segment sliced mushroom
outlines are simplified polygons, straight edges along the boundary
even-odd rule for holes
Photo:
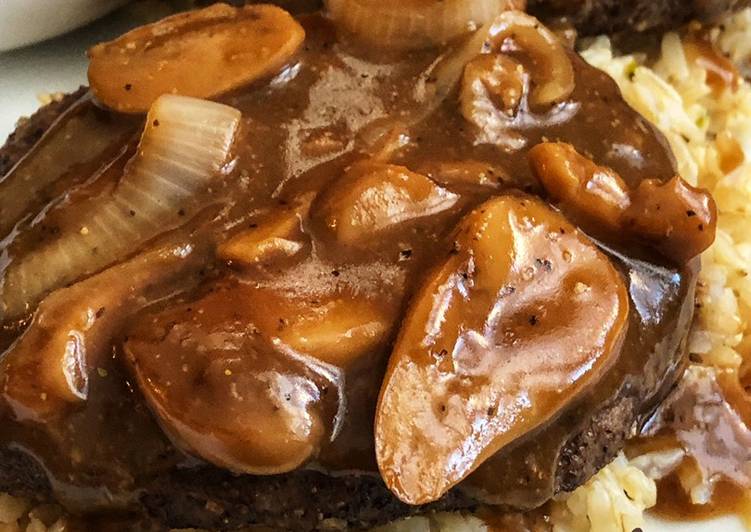
[[[412,141],[407,123],[388,117],[387,118],[376,120],[365,126],[358,134],[359,138],[364,145],[365,151],[373,161],[387,163],[397,154],[409,146]]]
[[[249,267],[264,266],[274,262],[283,261],[302,254],[304,250],[309,248],[311,242],[303,230],[303,220],[306,215],[313,197],[304,197],[289,207],[284,207],[261,220],[253,223],[250,229],[242,231],[220,245],[218,249],[218,256],[234,265]]]
[[[618,230],[621,226],[621,217],[631,203],[630,192],[626,184],[615,171],[609,168],[596,165],[592,160],[580,154],[572,145],[564,143],[541,143],[529,150],[529,158],[533,172],[552,199],[587,224],[596,225],[603,224],[610,230]]]
[[[216,4],[204,9],[178,14],[136,29],[113,41],[94,46],[90,51],[89,81],[94,95],[106,105],[121,112],[136,113],[145,112],[161,94],[178,94],[203,98],[210,98],[275,74],[290,60],[304,40],[305,30],[285,11],[272,5],[252,5],[236,8],[223,4]]]
[[[324,193],[314,213],[335,236],[339,242],[349,245],[355,245],[370,242],[375,236],[388,230],[392,230],[404,223],[432,216],[452,208],[458,200],[459,196],[439,186],[427,177],[400,166],[368,161],[354,164],[343,177],[332,184]]]
[[[341,376],[336,368],[295,352],[278,342],[261,334],[255,325],[254,310],[248,302],[248,289],[240,286],[217,289],[199,301],[173,307],[159,314],[143,319],[130,334],[125,346],[126,357],[147,402],[172,440],[183,449],[221,467],[240,473],[263,474],[283,473],[294,469],[316,454],[322,443],[336,432],[342,403]]]
[[[383,479],[398,498],[411,505],[435,501],[493,454],[551,418],[597,379],[619,354],[628,323],[629,299],[624,281],[606,256],[562,216],[537,199],[509,196],[492,199],[476,208],[458,226],[454,251],[430,276],[414,298],[392,354],[380,395],[375,421],[376,455]]]
[[[466,160],[462,161],[452,161],[430,162],[420,167],[419,171],[443,186],[457,190],[485,191],[496,190],[511,182],[511,177],[505,169],[495,164],[476,160]]]
[[[642,181],[637,189],[633,191],[631,205],[625,213],[623,221],[624,227],[638,236],[647,240],[665,255],[683,264],[710,247],[715,240],[717,217],[716,205],[710,194],[687,183],[681,177],[677,176],[664,184],[658,180],[649,179]]]
[[[252,292],[248,303],[263,311],[258,313],[257,326],[263,334],[275,338],[301,354],[312,356],[324,362],[344,367],[366,355],[384,347],[390,338],[398,311],[398,305],[366,297],[344,290],[322,296],[306,297],[291,291],[263,289]]]
[[[517,150],[523,147],[526,141],[515,129],[517,115],[531,106],[532,110],[549,106],[566,100],[575,88],[575,76],[569,53],[555,35],[536,19],[521,12],[509,11],[501,14],[487,27],[479,31],[485,38],[482,47],[483,53],[467,63],[462,80],[460,99],[462,115],[479,130],[480,142],[496,144],[508,150]]]
[[[191,284],[196,272],[201,268],[208,256],[208,246],[201,244],[201,250],[189,243],[156,249],[70,287],[57,290],[42,301],[27,330],[4,357],[0,371],[3,401],[9,405],[18,420],[41,422],[65,413],[69,406],[88,400],[90,376],[111,352],[113,337],[134,313],[154,301]]]
[[[531,149],[529,155],[532,170],[548,193],[565,211],[589,230],[599,234],[607,234],[644,240],[665,256],[682,264],[706,250],[714,241],[717,216],[715,203],[710,194],[687,183],[678,175],[666,183],[651,179],[644,179],[635,190],[631,190],[614,170],[600,166],[577,152],[573,146],[563,143],[542,143]]]
[[[526,141],[520,134],[511,129],[513,119],[516,114],[524,94],[526,83],[526,74],[521,64],[512,58],[497,54],[482,54],[467,64],[462,80],[461,93],[461,111],[466,120],[475,125],[480,133],[480,142],[496,144],[515,150],[523,147]]]
[[[485,105],[491,105],[495,109],[510,116],[515,114],[521,102],[524,89],[524,70],[521,64],[513,59],[504,55],[488,54],[482,54],[470,62],[465,68],[462,91],[470,94],[474,97],[462,98],[462,113],[469,119]]]
[[[489,37],[486,45],[493,51],[511,53],[518,56],[531,78],[532,86],[529,99],[532,106],[543,106],[561,102],[570,96],[575,86],[575,77],[573,67],[567,51],[558,38],[537,19],[519,11],[509,11],[503,13],[496,18],[489,30]]]

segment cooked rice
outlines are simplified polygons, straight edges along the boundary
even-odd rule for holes
[[[70,530],[66,525],[65,519],[61,515],[61,509],[55,505],[34,505],[28,500],[0,493],[0,532],[66,532]]]
[[[666,136],[676,156],[681,175],[690,182],[709,189],[714,195],[719,208],[719,224],[716,243],[704,254],[698,294],[698,313],[690,338],[690,351],[705,363],[739,372],[741,376],[751,370],[751,181],[751,84],[743,82],[737,91],[725,90],[717,94],[707,85],[707,70],[688,61],[678,34],[670,33],[663,37],[660,58],[651,64],[644,55],[617,55],[607,37],[597,38],[586,45],[581,54],[589,63],[606,71],[619,85],[627,102],[656,125]],[[656,503],[656,483],[621,455],[615,461],[570,495],[559,498],[553,505],[552,516],[555,532],[628,532],[643,525],[643,512]],[[56,509],[48,505],[34,507],[26,500],[0,494],[0,532],[63,532],[65,526]],[[712,35],[717,46],[745,71],[751,66],[751,8],[727,19]],[[487,529],[479,519],[450,514],[413,518],[382,528],[378,532],[448,531],[475,532]],[[728,151],[736,142],[745,157],[737,167],[725,173]]]
[[[710,190],[717,201],[719,216],[717,239],[713,246],[703,254],[697,297],[697,315],[690,335],[689,352],[704,363],[739,373],[742,378],[751,368],[751,177],[751,84],[745,81],[734,91],[727,88],[717,95],[707,83],[707,70],[688,60],[679,36],[669,32],[662,38],[660,58],[650,65],[644,55],[617,55],[607,37],[600,37],[587,44],[581,53],[589,63],[607,72],[618,84],[627,102],[657,126],[667,138],[676,157],[680,174],[690,182]],[[644,475],[638,485],[615,472],[625,464],[620,458],[603,472],[611,483],[601,482],[602,472],[572,494],[557,503],[553,513],[557,529],[568,532],[611,530],[628,532],[643,522],[642,511],[654,504],[655,483]],[[729,18],[711,34],[715,44],[739,66],[748,67],[751,56],[751,8]],[[728,157],[737,147],[742,151],[743,159],[736,168],[728,168]],[[616,480],[628,497],[625,503],[614,503],[613,484]],[[602,515],[612,515],[615,523],[608,529],[602,520]]]
[[[609,73],[618,83],[628,103],[658,126],[666,136],[676,156],[681,174],[689,181],[711,190],[717,202],[720,216],[716,242],[704,255],[698,295],[699,309],[690,340],[690,351],[705,363],[746,372],[751,356],[751,336],[748,329],[751,321],[751,197],[751,85],[744,81],[736,91],[727,89],[716,95],[706,83],[707,70],[688,62],[678,35],[671,33],[663,37],[661,58],[650,68],[644,64],[644,58],[634,55],[614,56],[609,40],[603,37],[597,39],[582,53],[586,60]],[[738,62],[746,62],[751,55],[751,9],[727,20],[724,31],[713,33],[717,44]],[[737,144],[743,152],[744,161],[728,174],[721,169],[726,164],[728,148]]]
[[[554,532],[584,532],[592,530],[598,532],[631,532],[644,524],[643,511],[656,503],[656,487],[654,481],[649,478],[639,469],[629,464],[624,456],[620,455],[616,460],[596,474],[588,483],[554,504],[552,514]]]

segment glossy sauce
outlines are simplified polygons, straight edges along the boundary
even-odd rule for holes
[[[226,205],[224,240],[256,227],[312,192],[324,191],[312,202],[311,215],[301,216],[305,253],[250,266],[238,260],[212,262],[201,274],[200,287],[160,302],[133,318],[113,342],[112,355],[94,375],[89,401],[42,427],[12,421],[6,406],[0,445],[23,449],[37,458],[48,472],[57,497],[73,508],[128,506],[139,489],[170,468],[204,465],[179,449],[196,448],[165,425],[171,443],[144,404],[133,372],[140,376],[136,340],[157,347],[175,327],[220,328],[228,335],[254,328],[282,337],[290,319],[307,315],[312,324],[338,296],[347,305],[367,302],[377,328],[343,351],[357,356],[327,360],[344,383],[334,396],[315,403],[322,419],[316,446],[300,463],[330,471],[377,471],[373,447],[373,414],[391,347],[410,296],[438,257],[452,252],[451,230],[463,215],[502,189],[542,194],[528,166],[526,151],[543,140],[560,140],[574,144],[579,151],[617,172],[633,188],[647,177],[665,182],[674,176],[674,163],[663,139],[623,102],[613,82],[570,53],[577,85],[569,99],[539,114],[525,108],[515,126],[524,146],[512,153],[476,141],[475,134],[459,111],[453,94],[422,122],[408,124],[414,110],[426,104],[416,85],[436,59],[436,51],[373,57],[337,38],[329,22],[317,15],[301,19],[307,35],[296,61],[271,80],[223,97],[221,101],[242,110],[243,120],[232,173],[210,195]],[[641,397],[641,423],[683,366],[685,335],[692,316],[696,262],[678,268],[646,246],[598,244],[626,282],[631,300],[627,331],[620,354],[595,384],[576,396],[558,416],[485,461],[462,486],[488,502],[532,509],[551,498],[560,480],[556,476],[560,450],[599,406],[638,387],[634,383],[645,380],[654,397]],[[317,210],[351,163],[380,154],[372,134],[407,127],[405,146],[393,151],[388,162],[425,174],[446,185],[442,198],[456,197],[428,216],[406,220],[397,230],[383,230],[365,243],[340,244]],[[35,248],[58,223],[53,212],[29,224],[28,217],[4,243],[4,261],[12,261]],[[117,172],[95,173],[91,186],[81,192],[89,201],[116,183]],[[236,345],[224,340],[208,350],[224,364]],[[10,347],[25,323],[6,324],[1,345]],[[192,394],[190,383],[175,375],[177,404]],[[174,360],[153,367],[155,373],[177,374],[183,370]],[[224,404],[214,404],[208,384],[205,419]],[[98,162],[119,165],[118,150],[102,155]],[[164,353],[192,353],[189,340]],[[451,178],[465,171],[470,161],[469,181]],[[59,194],[51,203],[63,205],[60,217],[68,217]],[[266,364],[243,360],[253,371]],[[220,365],[216,378],[233,375]],[[127,142],[118,136],[114,143],[126,150]],[[194,382],[196,394],[203,394],[202,382]],[[272,373],[284,377],[285,370],[272,367]],[[222,458],[223,466],[243,470]],[[302,343],[299,334],[285,341]],[[326,386],[315,383],[322,397]]]
[[[748,430],[749,400],[747,393],[740,385],[735,370],[715,370],[697,366],[691,366],[674,394],[668,398],[657,415],[645,430],[645,435],[629,442],[625,454],[630,458],[647,457],[653,454],[685,449],[687,453],[677,463],[659,460],[646,462],[658,479],[657,504],[651,511],[663,519],[685,522],[705,520],[729,515],[737,517],[748,527],[751,522],[751,498],[748,491],[748,478],[745,473],[746,458],[743,454],[748,443],[740,441]],[[699,381],[694,378],[696,371],[710,371]],[[693,499],[708,499],[705,503],[696,503]],[[697,490],[692,498],[692,490]]]
[[[657,504],[650,511],[660,518],[671,521],[701,521],[731,515],[738,516],[746,528],[751,527],[751,495],[745,490],[729,482],[717,482],[712,501],[705,505],[693,504],[676,475],[670,475],[657,483]]]
[[[715,95],[719,95],[724,90],[728,88],[734,91],[738,88],[742,76],[733,62],[727,57],[712,43],[707,31],[700,28],[692,32],[684,39],[683,43],[688,60],[707,70],[707,83],[712,89]]]

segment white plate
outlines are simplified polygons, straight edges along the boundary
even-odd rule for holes
[[[5,136],[13,130],[15,122],[20,116],[32,113],[39,106],[37,94],[58,91],[68,92],[86,83],[86,62],[85,52],[88,47],[100,40],[109,39],[140,22],[139,17],[143,17],[145,10],[128,7],[85,29],[47,43],[24,49],[0,54],[0,145],[4,142]],[[740,520],[732,517],[689,523],[674,522],[666,523],[650,517],[644,528],[644,532],[745,532],[745,528]],[[0,0],[0,29],[5,22],[2,17],[5,6],[24,3],[34,4],[35,0]],[[46,4],[72,4],[64,0],[49,0]],[[79,0],[78,3],[93,3]],[[116,3],[97,0],[109,4]]]
[[[98,18],[126,2],[128,0],[0,0],[0,51],[16,48],[56,36],[81,26]]]

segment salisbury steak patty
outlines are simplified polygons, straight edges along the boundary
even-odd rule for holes
[[[0,151],[0,175],[5,176],[10,170],[32,147],[59,116],[86,92],[86,88],[81,88],[75,92],[64,96],[60,99],[52,102],[38,110],[32,117],[20,120],[15,131],[11,133]]]
[[[656,29],[664,30],[678,27],[690,21],[695,20],[707,23],[715,22],[723,15],[743,8],[751,4],[748,0],[634,0],[630,1],[612,0],[528,0],[528,11],[549,22],[557,17],[562,17],[574,24],[582,35],[609,34],[622,31],[635,31],[639,32]]]
[[[186,430],[185,409],[170,410],[166,398],[175,388],[186,387],[180,402],[216,390],[233,371],[193,372],[194,357],[208,351],[223,356],[240,351],[249,359],[263,350],[247,351],[245,342],[262,345],[264,327],[281,336],[298,325],[293,319],[321,303],[309,297],[289,314],[287,301],[279,302],[279,286],[344,283],[352,277],[378,281],[359,285],[364,290],[390,290],[389,297],[424,275],[437,260],[460,256],[462,251],[446,228],[469,213],[484,214],[477,206],[498,195],[515,205],[543,204],[531,195],[551,200],[528,166],[528,150],[535,145],[558,149],[547,137],[569,142],[592,159],[615,168],[630,187],[638,188],[646,176],[667,184],[674,174],[671,156],[659,134],[624,104],[612,80],[561,49],[556,59],[570,61],[568,102],[550,116],[524,109],[536,121],[520,135],[497,141],[518,143],[509,152],[475,141],[485,125],[476,114],[457,112],[455,98],[442,102],[424,122],[410,124],[411,148],[394,156],[402,166],[387,165],[388,171],[430,187],[449,212],[434,225],[417,225],[393,238],[372,239],[368,253],[358,249],[360,232],[334,227],[350,246],[339,246],[307,211],[337,213],[340,198],[359,188],[338,186],[334,178],[358,180],[382,175],[351,163],[364,155],[347,143],[364,124],[358,117],[389,119],[433,57],[416,53],[415,62],[387,71],[331,46],[333,33],[327,21],[315,16],[305,20],[306,46],[299,52],[300,72],[268,88],[255,86],[219,99],[240,109],[245,119],[236,142],[237,156],[230,170],[226,207],[233,215],[230,235],[256,229],[264,216],[241,218],[255,209],[267,216],[294,211],[328,260],[372,261],[371,251],[381,259],[369,273],[337,262],[297,270],[280,261],[251,286],[237,262],[244,260],[239,250],[223,243],[219,252],[231,256],[230,267],[220,263],[195,273],[177,297],[155,297],[153,306],[136,312],[110,338],[114,348],[81,394],[89,398],[57,419],[54,405],[30,411],[48,424],[27,423],[29,411],[18,407],[20,400],[37,407],[39,398],[32,393],[46,375],[23,381],[20,370],[47,345],[13,341],[27,318],[10,325],[2,339],[9,348],[0,361],[4,385],[0,413],[8,428],[0,437],[0,490],[46,500],[57,499],[83,512],[103,505],[123,509],[170,526],[230,529],[253,523],[289,530],[312,530],[327,523],[362,529],[427,510],[471,510],[483,504],[520,510],[538,507],[556,493],[575,489],[613,458],[636,433],[683,371],[686,335],[692,316],[696,261],[677,266],[649,244],[615,241],[613,247],[576,236],[592,261],[606,263],[629,303],[614,355],[586,388],[569,398],[557,414],[525,432],[486,460],[458,485],[427,506],[401,503],[378,474],[373,449],[373,423],[377,396],[400,323],[408,320],[409,301],[399,301],[382,314],[400,319],[361,360],[349,365],[336,393],[346,395],[348,412],[330,440],[323,438],[312,468],[291,468],[272,474],[235,474],[209,463],[236,458],[231,452],[213,455],[211,443]],[[32,159],[41,134],[71,107],[95,125],[125,124],[111,134],[117,149],[100,145],[105,172],[89,160],[74,168],[105,180],[79,204],[88,209],[90,195],[108,193],[107,179],[120,184],[123,167],[134,151],[134,122],[97,108],[79,92],[42,109],[21,126],[0,151],[4,177],[27,152]],[[614,238],[579,215],[576,205],[563,200],[560,209],[606,241]],[[320,328],[375,310],[369,307],[359,310],[312,321]],[[224,420],[232,394],[225,395],[221,406],[199,421],[207,425]],[[545,308],[522,320],[523,331],[546,326]],[[557,241],[580,233],[567,221],[546,234]],[[185,381],[152,378],[178,359],[185,369],[170,374]],[[128,309],[101,306],[93,311],[97,320]],[[537,256],[534,267],[549,274],[558,264]],[[274,193],[284,176],[294,185],[285,197]],[[335,393],[318,382],[319,373],[304,383],[323,387],[328,402]],[[50,295],[44,312],[67,307]],[[545,205],[538,208],[557,221],[564,216]],[[153,118],[146,129],[165,128],[167,123]],[[325,197],[310,205],[310,189]],[[50,230],[40,241],[54,240],[59,232]],[[500,178],[506,197],[488,175]],[[639,146],[640,158],[622,148]],[[467,280],[478,271],[465,271],[457,278]],[[502,291],[510,299],[517,289],[513,286]],[[487,56],[472,65],[481,72]],[[26,239],[20,245],[33,247],[37,241]],[[76,187],[91,185],[79,178]],[[342,303],[334,299],[325,310]],[[566,320],[565,311],[552,318]],[[304,244],[294,252],[308,253]]]
[[[142,509],[168,526],[230,529],[250,523],[261,523],[289,530],[312,530],[327,519],[356,528],[365,528],[417,513],[432,510],[472,509],[479,504],[475,495],[457,488],[436,503],[425,507],[412,507],[399,502],[377,476],[367,475],[328,476],[320,473],[303,471],[270,477],[236,476],[209,465],[173,471],[149,482],[141,494]],[[534,468],[524,457],[533,455],[546,433],[571,432],[564,446],[550,458],[555,461],[543,481],[552,483],[553,492],[573,490],[612,459],[621,449],[625,440],[637,433],[641,424],[682,372],[683,340],[693,306],[690,288],[694,273],[688,272],[682,288],[671,299],[683,306],[684,311],[676,313],[676,322],[667,327],[674,328],[676,337],[663,348],[652,351],[644,374],[627,380],[611,397],[603,400],[595,411],[590,412],[585,402],[564,415],[559,424],[542,430],[495,460],[508,466],[508,477],[498,483],[524,492],[532,475],[519,469],[519,463]],[[40,465],[24,453],[5,448],[0,451],[0,490],[44,500],[53,498],[48,481]],[[81,97],[80,91],[41,109],[19,127],[0,151],[5,171],[11,168],[65,109]],[[667,283],[674,274],[667,271],[657,276]],[[546,495],[547,489],[534,486]]]

